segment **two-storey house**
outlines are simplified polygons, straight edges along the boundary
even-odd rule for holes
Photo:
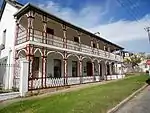
[[[53,15],[46,11],[36,6],[29,3],[24,6],[16,1],[6,0],[2,7],[0,26],[1,43],[3,46],[0,57],[1,58],[1,62],[5,62],[7,64],[17,64],[18,61],[22,59],[27,59],[29,62],[28,89],[30,90],[39,89],[69,85],[79,84],[93,82],[98,82],[105,79],[109,76],[117,75],[117,64],[123,62],[123,57],[120,55],[116,55],[114,51],[119,51],[123,49],[123,48],[105,39],[90,32],[68,22],[58,17]],[[5,79],[5,86],[12,87],[13,83],[12,81],[19,76],[15,71],[17,70],[14,65],[14,68],[10,68],[8,72],[3,75]]]

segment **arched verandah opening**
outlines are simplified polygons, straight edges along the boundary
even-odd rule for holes
[[[67,59],[68,63],[67,61],[68,66],[67,64],[68,70],[67,68],[68,72],[67,70],[68,73],[68,75],[67,82],[68,80],[68,85],[75,84],[80,84],[80,80],[79,69],[79,57],[77,55],[71,54],[67,56],[69,57]]]
[[[100,65],[98,59],[94,59],[93,64],[94,64],[93,75],[95,77],[95,81],[100,81]]]
[[[106,75],[106,64],[104,60],[101,60],[100,65],[100,75],[102,80],[104,80]]]
[[[35,54],[33,56],[33,60],[29,61],[30,63],[28,64],[30,64],[29,68],[30,66],[29,73],[30,73],[29,76],[29,80],[27,81],[29,81],[28,85],[28,89],[31,90],[35,89],[39,89],[43,88],[43,84],[44,84],[43,80],[42,71],[42,56],[41,58],[42,54],[41,50],[37,48],[37,50],[36,48],[33,54]]]
[[[63,86],[65,82],[64,71],[64,63],[63,61],[64,57],[62,53],[60,52],[51,51],[47,53],[47,67],[46,71],[47,69],[46,76],[46,86],[49,87]]]
[[[110,66],[109,62],[106,62],[106,76],[109,75],[110,75]]]
[[[94,70],[93,72],[94,67],[92,66],[94,66],[92,62],[92,59],[89,57],[84,57],[82,60],[82,83],[84,83],[93,82],[95,78],[94,78],[93,74]]]

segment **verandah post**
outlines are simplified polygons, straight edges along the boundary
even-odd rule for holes
[[[82,84],[82,60],[79,60],[79,74],[80,80],[80,84]]]

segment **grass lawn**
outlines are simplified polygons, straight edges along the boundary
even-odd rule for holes
[[[14,103],[0,110],[0,113],[106,113],[107,111],[108,110],[116,105],[122,100],[124,99],[129,95],[141,87],[145,84],[145,81],[148,77],[144,75],[140,75],[142,76],[135,76],[114,82],[113,82],[106,84],[94,86],[76,91],[71,92],[67,93],[63,93],[55,95],[37,99],[27,100],[19,102]]]

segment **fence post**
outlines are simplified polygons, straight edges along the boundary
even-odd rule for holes
[[[29,66],[29,62],[28,61],[24,59],[25,60],[21,60],[20,63],[20,69],[21,67],[20,72],[20,85],[19,89],[20,93],[20,96],[23,96],[21,97],[25,96],[28,91],[28,76]]]

